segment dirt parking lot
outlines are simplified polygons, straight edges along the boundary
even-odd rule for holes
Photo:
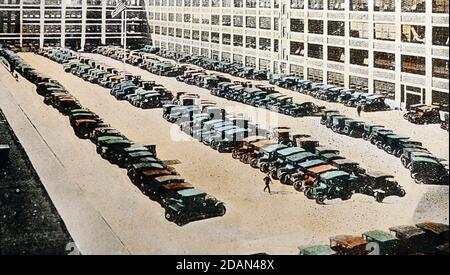
[[[17,103],[30,110],[30,118],[49,130],[45,136],[51,146],[55,146],[55,154],[71,167],[79,171],[86,167],[80,187],[94,207],[108,223],[111,229],[127,250],[132,254],[213,253],[245,254],[261,252],[272,254],[291,254],[297,252],[297,246],[327,243],[329,236],[341,234],[359,234],[370,229],[386,229],[391,226],[426,220],[448,223],[448,186],[424,186],[416,185],[398,159],[379,150],[365,142],[336,134],[319,124],[319,118],[293,118],[277,114],[276,119],[280,125],[291,127],[295,133],[310,134],[323,145],[339,149],[344,156],[359,162],[369,170],[380,170],[394,175],[407,192],[407,196],[403,198],[390,198],[380,205],[371,197],[356,195],[349,201],[334,200],[327,205],[318,205],[290,187],[277,183],[273,185],[273,194],[263,193],[263,176],[260,172],[231,158],[230,154],[220,154],[198,142],[190,140],[174,141],[172,125],[163,119],[161,109],[151,110],[140,110],[125,102],[116,101],[106,89],[93,85],[63,71],[62,66],[41,56],[26,53],[21,56],[32,66],[58,80],[86,107],[95,112],[131,139],[140,143],[155,143],[161,160],[178,160],[182,163],[175,166],[181,175],[198,187],[226,202],[228,213],[223,217],[195,222],[180,228],[164,219],[163,210],[138,192],[127,179],[123,170],[109,164],[98,156],[88,160],[80,153],[86,151],[95,153],[95,148],[88,142],[76,141],[70,145],[79,146],[70,151],[58,149],[59,130],[68,128],[68,122],[62,123],[53,118],[55,110],[42,104],[42,100],[29,89],[20,89],[22,84],[9,83],[13,95]],[[435,154],[448,158],[448,135],[434,125],[424,126],[430,131],[417,130],[413,127],[409,131],[399,112],[391,112],[393,115],[367,114],[367,120],[383,124],[403,134],[423,142]],[[146,80],[155,80],[173,91],[184,91],[195,92],[227,109],[232,109],[250,116],[261,111],[241,104],[214,97],[206,90],[176,82],[173,78],[159,77],[139,69],[98,55],[93,56],[108,64],[142,76]],[[294,95],[300,101],[305,101],[304,95]],[[431,141],[440,135],[445,140]],[[269,118],[274,114],[263,113],[263,117]],[[349,116],[356,110],[344,110]],[[39,112],[33,111],[33,107],[39,108]],[[85,237],[79,234],[75,239]]]

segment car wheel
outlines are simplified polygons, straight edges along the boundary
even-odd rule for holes
[[[169,221],[173,221],[174,217],[169,211],[166,211],[165,214],[165,218]]]
[[[258,169],[257,163],[257,159],[254,159],[250,161],[250,165],[251,167],[256,169],[257,167]]]
[[[220,203],[216,205],[216,207],[217,215],[221,216],[225,215],[226,211],[226,209],[223,203]]]
[[[303,192],[304,190],[303,185],[301,181],[295,181],[293,184],[294,189],[299,192]]]
[[[279,179],[277,175],[277,170],[276,169],[272,169],[274,170],[270,171],[272,179],[276,180],[280,180]]]
[[[266,173],[268,168],[268,164],[267,163],[263,163],[259,166],[261,167],[259,168],[261,172]]]
[[[384,196],[382,193],[377,192],[375,195],[375,198],[378,203],[382,203],[385,197]]]
[[[322,205],[326,204],[324,203],[325,201],[325,197],[319,196],[321,197],[317,197],[316,199],[316,203]]]
[[[232,157],[233,159],[237,159],[239,157],[236,151],[234,149],[232,152]]]

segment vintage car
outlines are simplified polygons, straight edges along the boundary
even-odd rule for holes
[[[93,129],[89,136],[90,140],[95,144],[97,144],[99,139],[99,138],[107,136],[114,136],[118,137],[123,136],[117,129],[109,127],[98,127],[94,129]]]
[[[367,141],[370,140],[371,137],[373,133],[379,129],[384,129],[384,126],[380,125],[375,125],[365,124],[364,127],[364,131],[362,135],[362,138]]]
[[[276,152],[275,160],[268,162],[268,166],[267,170],[271,172],[271,177],[276,180],[278,180],[278,174],[277,172],[278,168],[283,167],[286,165],[286,158],[292,155],[305,152],[306,151],[302,148],[298,147],[290,147],[283,149]]]
[[[321,118],[320,123],[323,125],[325,125],[328,120],[328,117],[332,115],[339,115],[339,112],[334,110],[323,110],[321,113]]]
[[[362,175],[366,173],[366,170],[360,167],[360,166],[357,162],[353,161],[344,158],[342,159],[336,159],[331,161],[332,166],[333,165],[340,170],[341,170],[353,175],[358,176]]]
[[[433,244],[433,246],[437,247],[441,245],[448,244],[449,242],[449,225],[440,223],[431,222],[427,221],[428,222],[424,222],[416,224],[416,226],[426,232],[429,242]]]
[[[390,110],[391,108],[385,102],[386,97],[381,95],[372,95],[368,96],[365,96],[367,97],[363,100],[357,103],[361,105],[362,107],[362,111],[368,112],[375,111],[381,111]]]
[[[362,138],[363,135],[365,131],[364,129],[365,123],[363,122],[351,119],[347,119],[344,123],[345,126],[344,127],[341,131],[340,129],[340,133],[354,138]]]
[[[97,150],[102,158],[103,158],[109,161],[114,164],[117,163],[118,160],[121,154],[123,154],[124,149],[130,147],[132,144],[132,142],[126,139],[110,139],[112,140],[107,140],[101,144],[97,145]]]
[[[75,135],[81,139],[85,139],[89,138],[90,134],[94,128],[95,129],[98,125],[99,121],[97,119],[89,118],[78,118],[76,119],[75,119],[72,126],[74,130]]]
[[[416,124],[427,124],[440,123],[440,114],[439,116],[440,107],[438,106],[428,106],[424,105],[426,106],[421,106],[412,110],[412,109],[407,113],[406,113],[404,117],[410,122]]]
[[[409,225],[402,225],[389,228],[392,234],[399,240],[397,248],[398,254],[402,255],[413,254],[420,254],[434,251],[433,244],[429,240],[426,232],[418,227]]]
[[[151,199],[162,203],[169,198],[173,197],[177,191],[195,188],[189,183],[187,182],[183,178],[178,175],[172,175],[170,171],[164,170],[159,170],[161,171],[154,170],[152,176],[146,176],[141,182],[141,191]]]
[[[346,124],[345,125],[346,121],[352,120],[350,119],[352,118],[348,118],[343,116],[334,116],[331,122],[331,128],[334,132],[338,133],[342,133],[344,129]]]
[[[177,225],[182,226],[190,222],[190,221],[218,216],[222,216],[226,213],[226,209],[224,203],[219,201],[215,198],[196,188],[187,189],[178,191],[171,197],[166,200],[164,206],[166,210],[165,215],[167,220],[175,222]]]
[[[339,235],[334,237],[330,238],[330,247],[337,252],[338,255],[367,255],[369,251],[367,251],[367,247],[368,241],[363,238],[359,236],[343,235]]]
[[[328,245],[315,245],[317,246],[312,246],[300,249],[299,255],[336,255],[337,253]]]
[[[319,164],[312,166],[312,162],[309,164],[303,163],[303,167],[299,165],[302,171],[302,177],[301,177],[293,183],[293,188],[299,192],[302,192],[311,187],[317,179],[321,177],[322,174],[333,171],[339,170],[334,166],[327,163]],[[314,160],[317,160],[317,158],[312,157],[310,158],[303,158],[297,161],[297,163]]]
[[[250,165],[255,168],[259,167],[260,171],[267,173],[268,171],[269,166],[269,162],[276,160],[276,156],[277,151],[287,148],[288,146],[281,144],[274,143],[276,144],[271,144],[263,147],[261,148],[257,157],[250,162]]]
[[[263,140],[267,140],[267,138],[263,136],[251,136],[247,137],[242,140],[242,143],[236,145],[232,150],[232,157],[235,159],[241,159],[241,156],[246,155],[248,151],[250,146],[255,143]],[[243,161],[244,163],[246,162],[244,161]]]
[[[397,181],[395,181],[394,176],[386,174],[379,172],[366,172],[365,174],[360,176],[358,180],[359,182],[359,192],[363,194],[375,197],[376,201],[381,203],[386,197],[393,196],[403,197],[407,194],[403,187],[399,185]]]
[[[351,198],[355,191],[355,182],[357,177],[351,175],[343,171],[329,169],[331,170],[320,175],[320,177],[314,178],[314,181],[310,187],[306,186],[304,191],[307,198],[311,199],[315,199],[318,204],[324,204],[324,200],[330,200],[339,198],[343,200],[347,200]]]
[[[362,236],[368,244],[367,249],[372,248],[372,250],[367,252],[370,256],[372,254],[375,255],[396,255],[398,243],[398,239],[392,235],[386,232],[379,230],[373,230],[362,233]],[[375,243],[377,245],[372,245]]]
[[[428,184],[449,185],[449,172],[447,168],[440,162],[435,159],[435,158],[419,156],[420,157],[414,157],[414,155],[411,159],[409,168],[411,173],[411,177],[414,179],[417,184]]]
[[[213,139],[211,146],[213,149],[217,149],[219,153],[227,152],[231,152],[238,144],[242,144],[243,140],[252,132],[248,129],[238,128],[235,129],[226,131],[223,139],[217,141]]]
[[[321,166],[327,164],[321,160],[315,155],[308,152],[301,154],[296,154],[285,158],[284,166],[281,166],[276,169],[276,175],[282,184],[291,185],[298,191],[302,190],[303,183],[305,176],[307,170],[317,166]]]
[[[412,148],[406,148],[402,150],[402,154],[400,158],[401,161],[404,167],[409,169],[410,161],[411,163],[411,158],[414,157],[424,156],[429,157],[427,156],[434,158],[434,155],[425,148],[421,147],[414,147]]]

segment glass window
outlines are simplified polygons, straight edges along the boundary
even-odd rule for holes
[[[426,9],[426,5],[425,0],[402,0],[402,12],[407,12],[424,13]]]
[[[209,42],[209,32],[207,31],[202,31],[201,34],[201,40],[204,42]]]
[[[374,80],[373,83],[374,92],[375,94],[379,94],[385,96],[389,99],[395,100],[395,83],[387,82],[378,80]]]
[[[231,35],[229,34],[222,34],[222,44],[227,45],[231,45]]]
[[[243,27],[243,16],[235,16],[237,15],[233,16],[233,26],[236,27]]]
[[[246,16],[246,27],[249,28],[256,28],[256,17],[254,16]]]
[[[392,70],[395,70],[395,54],[393,53],[379,52],[375,51],[374,54],[374,67],[377,68]]]
[[[195,40],[199,40],[200,38],[200,32],[197,30],[193,30],[192,33],[192,39]]]
[[[368,33],[369,35],[368,28],[368,23],[366,22],[356,22],[352,21],[354,22],[350,22],[350,36],[352,37],[359,38],[368,39]]]
[[[259,17],[259,28],[262,29],[270,30],[271,28],[271,18],[269,17]]]
[[[256,49],[256,37],[250,36],[246,36],[246,48]]]
[[[309,20],[308,23],[308,31],[309,33],[318,34],[323,34],[323,21],[321,20]]]
[[[216,32],[211,32],[211,42],[214,43],[219,44],[220,42],[220,33]]]
[[[449,28],[447,27],[433,27],[432,30],[432,43],[433,45],[444,46],[449,46]]]
[[[341,63],[345,62],[345,48],[341,47],[338,47],[328,46],[328,61],[339,62]]]
[[[291,18],[290,23],[290,28],[292,32],[299,32],[303,33],[304,31],[304,23],[302,19],[299,19]]]
[[[304,9],[304,0],[290,0],[291,5],[290,6],[291,9]]]
[[[345,0],[328,0],[328,10],[344,10],[345,8]]]
[[[308,57],[320,59],[323,59],[323,46],[318,44],[308,44]]]
[[[220,7],[220,0],[211,0],[211,7]]]
[[[433,58],[432,61],[432,71],[433,77],[443,78],[445,79],[449,79],[449,60],[448,60]]]
[[[231,16],[229,15],[223,15],[222,18],[222,25],[225,26],[231,26]]]
[[[269,38],[259,38],[259,48],[260,50],[271,51],[271,39]]]
[[[190,39],[190,35],[191,33],[189,29],[184,29],[183,37],[186,39]]]
[[[418,56],[402,55],[401,58],[401,71],[404,72],[422,75],[425,75],[425,67],[426,69],[425,61],[425,57]]]
[[[354,49],[350,49],[350,64],[352,64],[362,66],[368,66],[368,51],[366,50]]]
[[[211,25],[219,25],[220,23],[220,15],[211,15]]]
[[[433,0],[433,13],[449,13],[449,1],[447,0]]]
[[[291,55],[300,56],[304,56],[304,43],[302,42],[292,41],[291,39],[290,44],[290,53]]]
[[[323,8],[323,0],[309,0],[308,2],[309,6],[308,4],[309,9],[318,10],[322,10]]]
[[[234,0],[234,7],[243,7],[243,0]]]
[[[344,36],[345,34],[345,22],[341,21],[328,21],[328,27],[327,25],[328,31],[328,35]]]
[[[438,91],[433,90],[432,93],[432,103],[435,104],[441,104],[448,105],[449,103],[449,94],[448,92],[444,92]]]
[[[259,0],[259,8],[271,8],[271,0]]]
[[[233,45],[237,47],[242,47],[243,45],[243,36],[241,35],[235,35],[237,34],[233,35]]]
[[[257,0],[246,0],[246,8],[256,8],[257,4]]]
[[[366,0],[350,0],[350,10],[353,11],[368,11],[368,1]]]
[[[231,0],[222,0],[222,7],[231,7]]]
[[[395,41],[396,37],[396,25],[391,23],[375,23],[374,26],[374,38],[378,40],[380,40]]]
[[[390,12],[394,12],[395,10],[395,0],[375,0],[374,3],[374,10],[377,11]]]
[[[425,26],[403,24],[402,27],[402,42],[416,43],[420,44],[424,44],[425,42]]]

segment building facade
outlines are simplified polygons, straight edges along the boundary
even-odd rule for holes
[[[449,51],[449,0],[145,0],[153,43],[157,46],[182,53],[188,53],[242,64],[248,66],[269,70],[274,73],[289,73],[309,80],[353,88],[363,92],[383,94],[390,98],[393,105],[400,107],[417,103],[448,103]]]
[[[116,5],[116,0],[0,0],[0,43],[6,42],[22,46],[42,46],[46,45],[68,47],[75,49],[82,49],[102,44],[123,45],[124,39],[123,32],[124,18],[122,14],[112,19],[111,14]],[[148,26],[143,1],[137,0],[129,0],[127,12],[127,44],[132,46],[138,44],[145,44],[148,37]]]

